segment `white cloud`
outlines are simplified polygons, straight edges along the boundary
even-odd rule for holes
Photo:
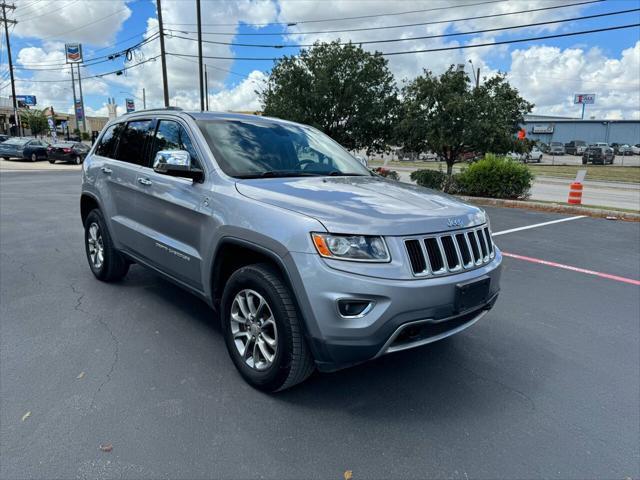
[[[587,106],[586,116],[595,116],[599,118],[640,118],[640,80],[638,74],[640,70],[640,40],[634,46],[623,51],[619,59],[605,56],[600,49],[594,48],[586,51],[581,48],[568,48],[563,50],[556,47],[536,46],[523,50],[516,50],[511,53],[512,62],[509,77],[513,85],[517,87],[524,97],[536,103],[535,112],[541,114],[580,116],[580,106],[573,104],[573,94],[578,93],[596,93],[596,104]]]
[[[124,22],[129,18],[132,12],[124,0],[94,1],[84,1],[80,3],[74,0],[41,0],[36,3],[32,0],[18,0],[16,6],[14,17],[18,22],[13,34],[20,37],[27,37],[43,39],[63,40],[69,42],[82,42],[95,45],[107,45],[112,41]]]

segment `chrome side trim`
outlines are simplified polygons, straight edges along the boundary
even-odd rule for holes
[[[395,346],[391,346],[396,339],[406,328],[427,323],[439,323],[444,321],[453,320],[458,316],[450,317],[436,321],[432,319],[418,320],[404,324],[397,328],[380,350],[374,358],[387,354],[414,348],[434,342],[458,333],[473,325],[487,314],[490,310],[483,309],[474,317],[466,323],[459,326],[451,330],[441,333],[437,335],[401,345]]]

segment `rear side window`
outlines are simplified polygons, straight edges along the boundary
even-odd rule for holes
[[[175,121],[167,120],[159,120],[150,157],[152,163],[158,151],[165,150],[184,150],[190,153],[192,162],[196,165],[199,165],[195,148],[187,132],[183,126]]]
[[[96,147],[95,154],[104,157],[113,158],[113,154],[116,146],[119,134],[123,128],[123,124],[114,124],[109,127],[105,132],[101,138],[99,145]]]
[[[151,130],[152,120],[130,121],[124,130],[120,135],[115,159],[138,165],[146,165],[145,149]]]

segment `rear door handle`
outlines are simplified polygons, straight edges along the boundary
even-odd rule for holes
[[[147,186],[152,185],[152,181],[148,180],[150,179],[140,177],[136,180],[141,184]]]
[[[104,173],[108,175],[110,175],[112,173],[112,169],[106,167],[102,167],[101,170]]]

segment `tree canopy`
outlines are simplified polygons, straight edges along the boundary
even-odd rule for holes
[[[371,53],[354,44],[341,45],[337,41],[330,43],[317,43],[309,49],[303,49],[298,56],[286,56],[278,60],[271,72],[266,88],[260,94],[264,114],[311,125],[323,131],[348,149],[381,150],[387,145],[392,136],[394,115],[397,104],[397,93],[393,76],[388,67],[387,60],[378,53]]]
[[[48,123],[47,118],[43,110],[33,108],[31,109],[25,109],[20,111],[20,119],[28,124],[30,130],[32,135],[36,136],[45,133],[48,129]]]
[[[402,89],[402,101],[395,130],[395,142],[413,151],[431,151],[443,157],[447,164],[447,173],[451,174],[454,163],[463,159],[465,154],[481,155],[488,152],[500,154],[519,149],[515,135],[525,114],[531,111],[533,105],[522,98],[516,89],[511,87],[502,73],[487,79],[477,88],[472,86],[467,75],[452,66],[439,77],[426,70]]]

